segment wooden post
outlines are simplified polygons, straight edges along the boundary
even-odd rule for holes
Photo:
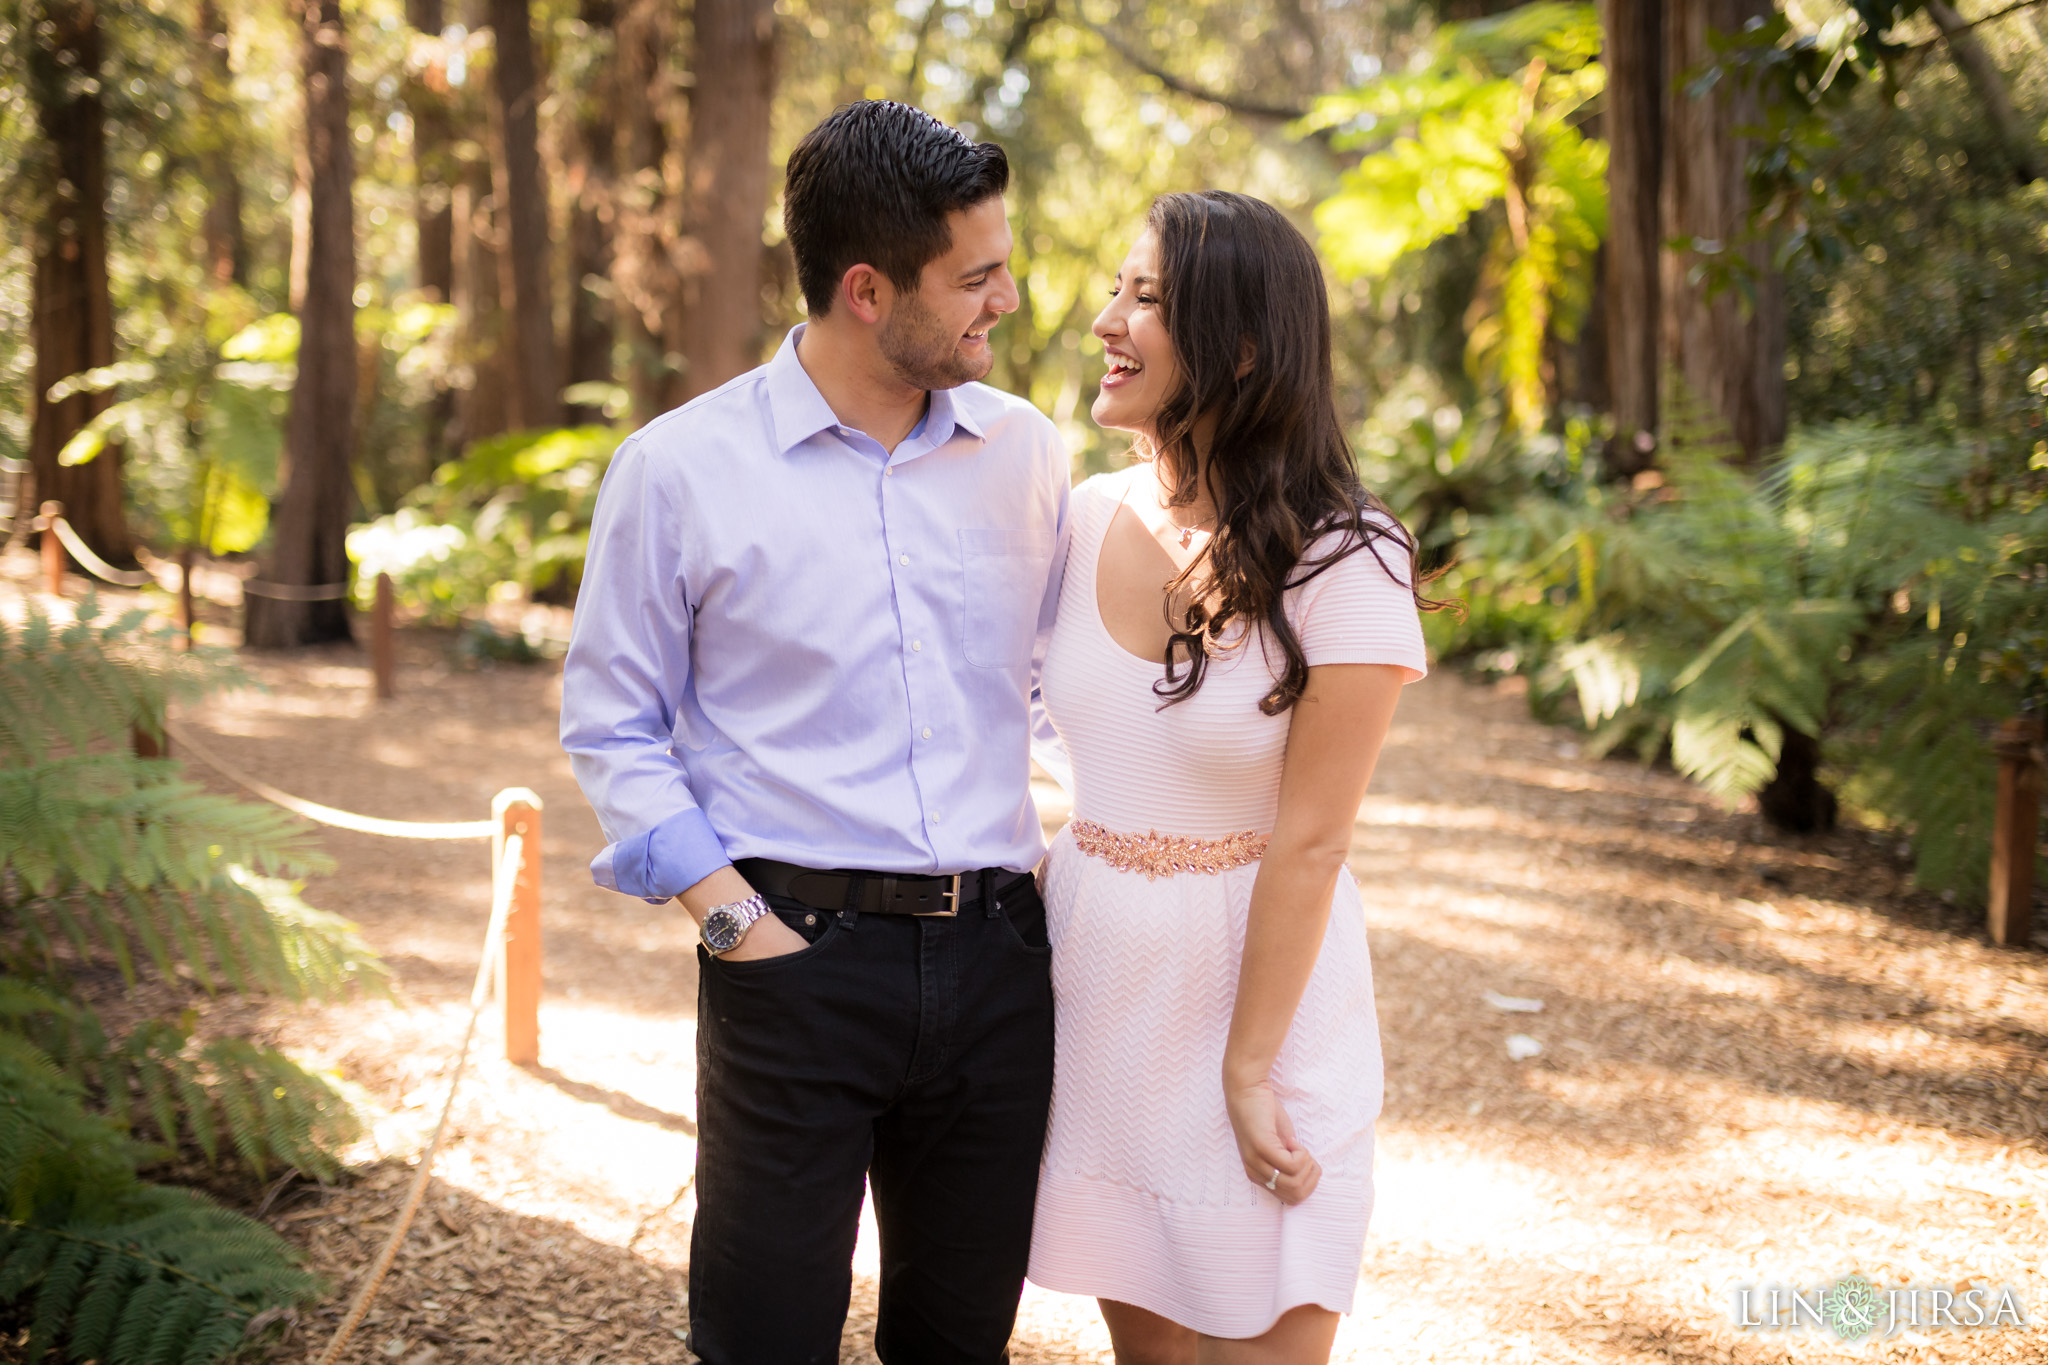
[[[195,616],[192,586],[192,571],[194,556],[194,547],[188,542],[180,547],[179,555],[180,577],[179,596],[182,639],[182,649],[189,651],[194,647],[194,626]]]
[[[2003,946],[2024,947],[2031,943],[2033,890],[2043,774],[2036,750],[2043,737],[2042,723],[2038,717],[2021,717],[2002,722],[1993,745],[2000,761],[1987,912],[1988,931],[1995,942]]]
[[[376,575],[371,638],[372,657],[376,696],[380,701],[395,697],[395,665],[393,631],[393,585],[388,573],[381,572]]]
[[[40,550],[46,591],[52,597],[62,597],[64,592],[65,553],[55,529],[56,522],[63,516],[63,503],[51,499],[42,503],[35,527],[41,534]]]
[[[530,1066],[538,1064],[538,1008],[542,991],[543,965],[541,918],[541,799],[529,789],[513,788],[500,791],[493,800],[493,813],[500,826],[493,843],[493,873],[502,863],[505,838],[513,834],[521,835],[523,852],[518,867],[512,871],[514,885],[496,973],[496,990],[503,1013],[506,1059],[516,1065]]]

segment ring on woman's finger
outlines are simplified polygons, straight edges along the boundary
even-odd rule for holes
[[[1277,1188],[1277,1183],[1281,1173],[1278,1168],[1276,1168],[1264,1183],[1264,1187],[1270,1191],[1275,1191]]]

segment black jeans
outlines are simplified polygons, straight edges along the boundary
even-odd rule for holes
[[[851,1264],[866,1176],[880,1229],[882,1264],[876,1350],[884,1365],[991,1365],[1004,1360],[1026,1269],[1036,1185],[1052,1081],[1053,1012],[1043,904],[1029,879],[1005,894],[971,902],[954,918],[833,914],[771,899],[784,922],[814,941],[799,953],[758,961],[725,963],[699,950],[697,1215],[691,1240],[689,1346],[709,1365],[792,1365],[836,1362],[851,1290]]]

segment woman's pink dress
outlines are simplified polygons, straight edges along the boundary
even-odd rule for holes
[[[1029,1277],[1043,1288],[1131,1303],[1215,1337],[1257,1337],[1289,1309],[1310,1303],[1349,1312],[1372,1202],[1373,1125],[1382,1099],[1382,1069],[1363,911],[1354,879],[1341,873],[1316,966],[1272,1075],[1299,1137],[1324,1166],[1318,1190],[1291,1208],[1246,1177],[1222,1101],[1221,1067],[1257,862],[1217,874],[1183,873],[1150,879],[1083,852],[1071,826],[1054,839],[1044,870],[1058,1029],[1054,1097],[1038,1197]],[[1290,716],[1267,717],[1257,708],[1275,676],[1257,639],[1214,660],[1195,698],[1163,710],[1152,690],[1162,665],[1127,652],[1108,635],[1097,606],[1096,565],[1107,528],[1134,480],[1153,477],[1141,466],[1088,480],[1074,494],[1072,550],[1042,680],[1046,705],[1074,763],[1074,817],[1120,834],[1212,839],[1273,829]],[[1404,553],[1392,542],[1376,545],[1399,582],[1365,549],[1289,594],[1288,613],[1310,663],[1396,664],[1418,679],[1427,666]]]

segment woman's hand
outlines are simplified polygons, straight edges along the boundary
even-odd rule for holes
[[[1296,1138],[1291,1121],[1267,1078],[1252,1084],[1226,1088],[1226,1107],[1247,1177],[1262,1188],[1269,1188],[1284,1204],[1298,1204],[1307,1199],[1318,1185],[1322,1171],[1318,1162]],[[1267,1182],[1277,1173],[1277,1180],[1269,1187]]]

